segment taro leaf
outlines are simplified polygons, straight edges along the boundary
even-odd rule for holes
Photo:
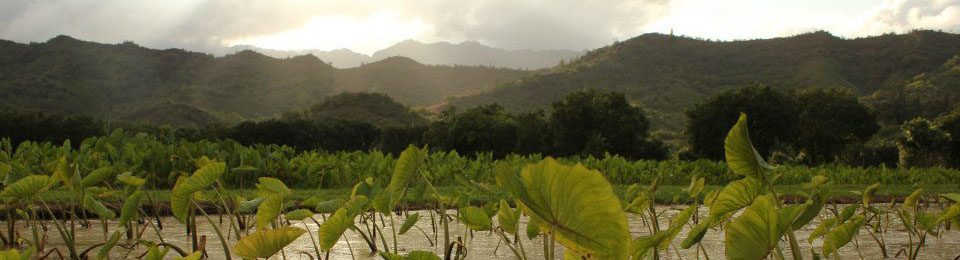
[[[708,222],[717,222],[730,213],[737,211],[752,204],[755,198],[764,193],[765,189],[760,181],[754,178],[745,178],[740,180],[734,181],[723,187],[711,204],[709,209]]]
[[[433,252],[421,251],[412,251],[405,256],[403,256],[388,252],[381,252],[379,253],[381,257],[387,260],[438,260],[442,259]]]
[[[819,215],[825,202],[821,191],[815,191],[811,196],[804,205],[807,205],[800,215],[795,219],[792,225],[792,230],[800,230],[804,226],[811,222],[815,217]]]
[[[512,235],[516,235],[518,229],[520,209],[512,209],[509,205],[505,200],[501,200],[499,204],[499,209],[497,215],[498,223],[503,230],[508,233]]]
[[[330,200],[324,201],[316,204],[315,211],[318,213],[332,213],[336,211],[341,205],[344,201],[340,199],[334,199]]]
[[[266,197],[277,194],[283,196],[287,196],[292,194],[292,192],[283,182],[278,179],[269,177],[260,177],[256,186],[256,194],[262,197]]]
[[[880,186],[880,183],[876,183],[872,185],[867,187],[861,194],[862,198],[862,202],[865,207],[868,206],[873,197]]]
[[[915,210],[918,205],[920,197],[921,199],[922,193],[922,189],[917,189],[907,197],[906,198],[901,206],[902,210],[911,210],[909,211]]]
[[[825,237],[823,244],[823,253],[826,258],[832,253],[836,252],[840,248],[849,243],[858,232],[864,222],[864,218],[861,216],[856,216],[848,222],[841,224],[830,230],[830,231]]]
[[[492,225],[490,217],[487,215],[483,209],[473,206],[469,206],[460,209],[458,218],[467,228],[476,231],[486,231],[491,229]]]
[[[269,258],[281,250],[306,232],[305,230],[293,227],[279,227],[281,228],[258,230],[252,234],[242,238],[233,246],[233,252],[245,258]]]
[[[273,194],[268,196],[259,204],[256,214],[256,227],[259,229],[264,229],[268,227],[280,214],[283,210],[283,196],[279,194]]]
[[[24,199],[31,198],[48,189],[51,185],[53,181],[49,176],[41,175],[31,175],[20,179],[5,188],[0,194],[0,198],[13,198]]]
[[[421,217],[419,213],[408,214],[401,226],[399,230],[398,234],[403,235],[413,227]]]
[[[390,194],[388,208],[393,209],[404,196],[408,184],[418,173],[424,159],[423,152],[419,149],[411,145],[402,152],[398,158],[390,182],[385,191]]]
[[[747,115],[742,112],[738,120],[728,133],[724,142],[724,146],[726,161],[729,167],[734,173],[758,179],[765,179],[765,172],[773,169],[762,158],[754,148],[750,140],[748,129]]]
[[[923,212],[919,212],[916,217],[917,223],[928,233],[935,235],[937,235],[937,230],[936,232],[937,227],[940,222],[937,215],[931,213]]]
[[[648,253],[649,253],[652,247],[657,247],[661,250],[665,250],[682,229],[685,223],[687,223],[697,208],[695,207],[689,207],[674,216],[670,223],[668,229],[649,236],[641,237],[635,240],[631,250],[631,255],[636,259],[640,259]]]
[[[90,187],[95,186],[101,183],[109,177],[114,173],[114,168],[110,166],[106,166],[97,169],[93,171],[81,180],[81,187]]]
[[[539,163],[526,166],[519,177],[510,171],[497,171],[496,179],[499,186],[510,193],[524,213],[540,223],[551,223],[547,225],[540,225],[540,228],[552,232],[559,243],[581,255],[588,255],[599,258],[627,259],[629,252],[630,236],[625,214],[610,184],[600,172],[588,169],[579,164],[571,167],[562,165],[551,158],[547,158]]]
[[[164,258],[170,249],[171,248],[165,247],[162,249],[156,246],[150,246],[147,253],[144,258],[144,260],[160,260],[164,259]]]
[[[0,251],[0,259],[7,260],[30,260],[35,253],[36,249],[34,247],[30,247],[25,250],[19,251],[16,249],[11,249]]]
[[[662,243],[664,241],[668,241],[668,232],[660,232],[653,235],[639,237],[632,242],[631,254],[634,259],[643,259]]]
[[[948,193],[946,194],[941,194],[941,196],[951,201],[956,202],[960,202],[960,193]]]
[[[139,190],[127,197],[122,206],[119,221],[119,225],[126,226],[128,222],[134,219],[138,213],[141,203],[144,191]]]
[[[843,208],[840,213],[838,217],[838,223],[842,223],[845,222],[851,218],[856,212],[859,207],[860,206],[855,204],[853,205],[849,205]]]
[[[142,178],[134,176],[129,172],[125,172],[117,176],[117,180],[126,185],[135,187],[144,185],[146,182],[146,180]]]
[[[705,179],[703,178],[697,178],[696,176],[692,176],[694,177],[691,177],[691,182],[688,188],[687,189],[688,194],[691,198],[695,198],[698,195],[704,190],[705,186]]]
[[[712,224],[706,221],[703,221],[692,227],[687,236],[681,243],[681,248],[688,249],[694,245],[700,242],[705,235],[707,230]]]
[[[540,236],[540,225],[537,221],[536,219],[530,218],[529,217],[525,232],[528,239],[533,239],[539,236]]]
[[[114,247],[115,247],[120,238],[123,233],[119,230],[116,230],[105,243],[101,247],[97,255],[97,259],[109,259],[109,251]]]
[[[366,207],[368,200],[365,196],[359,195],[354,197],[346,203],[325,221],[321,224],[318,231],[320,248],[328,252],[335,244],[346,230],[354,226],[354,220],[361,210]]]
[[[203,253],[199,251],[195,251],[197,252],[190,253],[189,255],[183,257],[177,256],[173,257],[173,260],[200,260],[201,257],[203,257]]]
[[[954,203],[954,204],[950,206],[943,212],[941,214],[937,219],[937,222],[942,222],[946,221],[960,217],[960,203]]]
[[[301,221],[314,215],[314,213],[308,209],[298,209],[286,213],[285,218],[289,220]]]
[[[101,218],[104,219],[112,219],[115,217],[115,213],[99,201],[92,197],[88,195],[83,197],[83,207],[93,212]]]
[[[810,234],[807,240],[810,244],[817,238],[826,235],[829,230],[837,223],[837,218],[829,218],[831,219],[826,219],[820,222]]]
[[[323,201],[322,200],[320,197],[314,196],[301,201],[300,205],[304,207],[308,207],[311,208],[316,207],[317,204]]]
[[[208,163],[196,171],[189,177],[184,178],[176,183],[171,192],[171,208],[174,215],[180,222],[185,223],[193,194],[206,188],[216,182],[223,173],[225,168],[225,164],[221,162]]]
[[[237,213],[246,214],[253,213],[265,199],[266,198],[260,197],[251,200],[239,201],[237,209]]]
[[[727,259],[761,259],[767,256],[778,243],[780,238],[784,234],[780,231],[782,226],[788,226],[781,224],[780,219],[781,215],[788,215],[793,213],[782,213],[777,210],[774,197],[768,194],[760,196],[738,217],[733,220],[726,226],[724,244]],[[789,210],[792,212],[797,210]]]

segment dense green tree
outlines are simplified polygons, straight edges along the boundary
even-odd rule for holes
[[[395,101],[390,97],[381,93],[343,93],[326,98],[323,102],[312,106],[308,109],[295,116],[307,120],[316,121],[320,122],[325,121],[346,120],[361,121],[380,126],[402,126],[423,125],[427,124],[427,120],[410,110],[402,104]]]
[[[796,148],[804,153],[807,163],[816,164],[833,162],[837,157],[852,144],[864,143],[879,130],[879,126],[873,113],[859,102],[853,92],[837,89],[808,89],[794,93],[799,113],[796,126],[798,130],[796,140],[792,142]]]
[[[500,158],[515,151],[518,138],[518,124],[503,108],[495,104],[470,109],[459,114],[453,109],[444,110],[438,121],[432,124],[426,134],[426,139],[431,146],[446,150],[455,150],[464,155],[473,155],[479,152],[492,152],[495,158]]]
[[[686,112],[688,121],[685,133],[689,147],[688,154],[684,157],[704,158],[716,160],[724,159],[723,148],[723,142],[727,132],[737,120],[740,113],[746,113],[750,118],[748,126],[754,147],[760,152],[762,156],[767,157],[772,153],[776,145],[787,144],[796,139],[797,133],[796,125],[799,112],[793,98],[766,86],[756,86],[727,91],[708,99],[704,102],[696,105]]]
[[[346,121],[316,122],[304,120],[279,120],[274,119],[256,122],[249,121],[241,123],[226,130],[225,137],[235,140],[245,145],[256,144],[278,144],[291,146],[299,150],[311,150],[315,149],[333,151],[369,150],[374,148],[381,131],[376,127],[368,123],[356,121]]]
[[[902,130],[901,136],[897,140],[898,147],[900,151],[900,166],[909,167],[921,167],[940,166],[945,164],[951,141],[950,134],[942,130],[935,124],[927,119],[918,117],[905,123],[901,126]]]
[[[630,158],[648,158],[661,159],[665,157],[665,153],[661,145],[650,139],[649,123],[642,109],[631,105],[622,93],[588,90],[572,92],[560,101],[553,103],[553,113],[550,119],[550,123],[553,134],[554,153],[559,156],[586,155],[601,156],[606,152]]]
[[[950,139],[948,143],[948,151],[949,155],[948,166],[955,167],[960,167],[960,105],[958,105],[950,112],[940,116],[935,120],[939,129],[949,135]]]
[[[22,111],[6,109],[7,110],[0,110],[0,137],[10,138],[11,143],[19,143],[25,141],[49,141],[55,143],[62,143],[67,140],[71,140],[73,144],[77,144],[84,139],[104,134],[104,125],[99,121],[87,116],[70,116],[59,114],[51,114],[33,111]]]
[[[516,146],[516,153],[524,154],[543,153],[549,152],[551,147],[552,134],[549,123],[543,110],[537,110],[535,111],[525,112],[512,116],[518,125],[518,138]]]

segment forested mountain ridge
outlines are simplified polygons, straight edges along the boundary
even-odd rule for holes
[[[277,116],[284,112],[302,110],[328,96],[344,92],[380,92],[395,97],[406,105],[430,104],[442,101],[447,96],[465,95],[492,88],[496,84],[521,77],[531,72],[475,66],[428,66],[410,60],[406,62],[383,61],[347,70],[340,70],[311,55],[277,59],[251,51],[243,51],[221,57],[177,49],[157,50],[145,48],[129,42],[118,44],[105,44],[83,41],[66,36],[58,36],[46,42],[25,44],[0,40],[0,107],[71,114],[84,114],[100,118],[135,118],[152,121],[141,116],[155,114],[149,109],[156,108],[190,111],[189,106],[230,118],[251,119]],[[164,117],[164,122],[177,122]]]
[[[657,129],[679,130],[684,122],[683,111],[706,98],[728,89],[761,84],[784,90],[812,87],[829,87],[849,89],[861,96],[869,95],[886,86],[896,86],[904,84],[919,74],[935,70],[956,54],[960,54],[960,35],[933,31],[915,31],[908,34],[896,35],[892,34],[854,39],[842,39],[825,32],[816,32],[781,38],[738,41],[714,41],[658,34],[647,34],[591,51],[576,60],[504,85],[494,90],[477,95],[452,100],[451,105],[458,107],[471,107],[496,102],[513,111],[537,108],[548,109],[550,103],[575,90],[588,88],[624,92],[634,103],[644,107]]]

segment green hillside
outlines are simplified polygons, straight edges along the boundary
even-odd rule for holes
[[[474,66],[428,66],[403,58],[394,58],[347,70],[336,69],[310,54],[281,60],[250,51],[243,51],[221,57],[175,49],[161,50],[148,49],[129,42],[118,44],[103,44],[78,40],[67,36],[59,36],[46,42],[25,44],[0,40],[0,108],[26,109],[71,114],[83,114],[105,119],[108,113],[115,118],[152,122],[182,122],[189,124],[208,121],[202,118],[188,118],[176,119],[153,110],[182,111],[197,109],[216,115],[229,115],[229,120],[274,117],[286,112],[302,110],[330,95],[345,92],[381,92],[409,105],[438,103],[447,97],[478,93],[485,89],[492,89],[496,84],[514,80],[531,72]],[[178,107],[162,106],[174,102]],[[144,118],[153,115],[159,118]]]
[[[496,102],[513,111],[537,108],[548,109],[550,104],[571,91],[589,88],[623,92],[636,104],[643,106],[650,116],[655,128],[679,132],[684,122],[683,111],[706,98],[728,89],[761,84],[784,90],[811,87],[836,87],[850,89],[859,95],[865,96],[885,87],[902,85],[919,74],[937,69],[949,59],[960,52],[960,35],[930,31],[916,31],[908,34],[898,35],[891,34],[857,39],[842,39],[825,32],[817,32],[781,38],[724,42],[656,34],[647,34],[592,51],[577,60],[504,85],[499,88],[478,95],[450,100],[451,106],[470,107]]]

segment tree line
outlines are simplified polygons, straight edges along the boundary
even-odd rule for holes
[[[348,120],[333,117],[287,116],[276,119],[243,122],[230,127],[216,126],[177,128],[162,126],[126,124],[120,127],[162,136],[192,140],[232,139],[244,144],[282,144],[301,150],[350,151],[357,150],[377,150],[397,154],[410,144],[469,155],[488,152],[497,159],[512,154],[539,154],[559,157],[619,155],[631,159],[700,159],[723,160],[723,137],[741,112],[753,118],[748,126],[753,144],[761,155],[780,163],[813,165],[835,163],[863,166],[880,165],[960,167],[960,106],[936,118],[916,118],[898,126],[878,124],[877,113],[860,103],[855,95],[848,90],[811,88],[785,92],[761,85],[722,92],[688,109],[683,141],[676,145],[666,145],[651,133],[649,121],[643,108],[632,105],[623,93],[588,90],[576,91],[553,103],[550,112],[539,110],[511,114],[500,105],[494,104],[461,110],[451,107],[441,112],[435,120],[411,120],[407,123],[378,124],[374,121]],[[27,140],[60,142],[104,134],[102,122],[89,117],[52,115],[35,112],[0,110],[0,134],[14,142]],[[383,95],[372,95],[378,101]]]

